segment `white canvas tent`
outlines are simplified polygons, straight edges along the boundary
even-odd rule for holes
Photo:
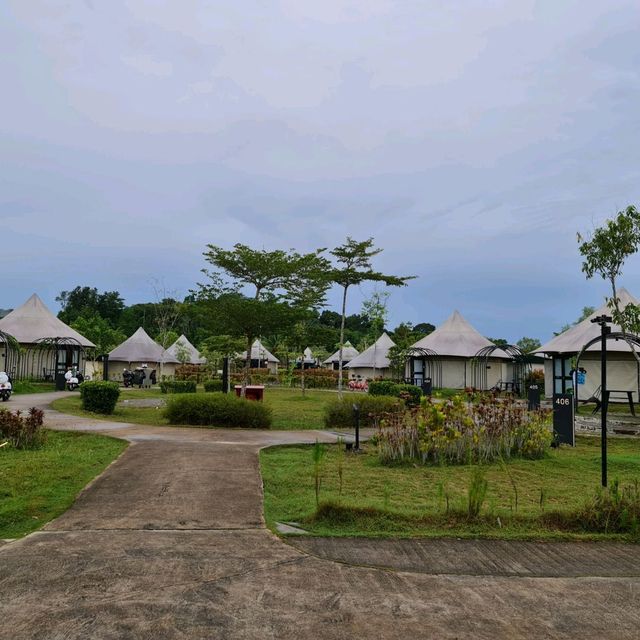
[[[348,341],[343,344],[343,358],[342,356],[343,367],[349,362],[359,355],[359,351]],[[323,366],[337,370],[339,369],[340,355],[340,351],[339,349],[323,362]]]
[[[270,373],[277,373],[279,361],[273,354],[266,349],[259,339],[256,339],[253,344],[251,350],[251,366],[257,368],[262,368],[266,367]],[[246,362],[247,356],[247,350],[237,355],[238,359]]]
[[[141,326],[140,326],[134,334],[109,353],[109,374],[112,379],[121,379],[124,369],[134,369],[145,364],[151,369],[156,369],[158,377],[162,375],[170,376],[175,373],[175,366],[179,363],[177,359],[171,355],[159,344],[152,339]]]
[[[183,353],[187,358],[185,364],[198,365],[206,364],[206,359],[202,357],[200,353],[192,343],[183,334],[168,348],[166,354],[180,361]]]
[[[22,351],[14,366],[16,370],[9,372],[17,378],[53,379],[57,374],[64,373],[70,368],[78,368],[84,375],[85,357],[85,350],[96,348],[92,342],[64,323],[51,312],[35,292],[24,304],[10,312],[0,320],[0,330],[14,337],[21,346]]]
[[[343,368],[349,371],[350,378],[355,378],[372,379],[388,377],[390,373],[388,355],[389,349],[396,345],[385,331],[373,344],[348,362]]]
[[[600,326],[590,321],[597,316],[612,314],[606,303],[584,320],[554,338],[536,350],[536,353],[543,353],[551,357],[545,364],[545,394],[549,397],[555,393],[565,393],[574,388],[574,381],[571,373],[575,357],[589,341],[600,336]],[[607,368],[608,388],[618,390],[628,390],[633,392],[634,401],[638,402],[640,373],[637,362],[628,343],[622,340],[608,340],[607,345]],[[578,385],[578,399],[588,399],[599,389],[601,372],[600,353],[600,343],[596,343],[585,352],[578,365],[586,370],[582,383]],[[626,289],[622,288],[617,294],[622,308],[630,303],[638,305],[640,301],[629,293]],[[611,328],[614,333],[622,331],[618,325],[612,324]],[[613,395],[612,400],[621,399]]]
[[[426,372],[427,376],[425,356],[419,352],[435,352],[441,372],[440,386],[447,388],[462,389],[473,385],[472,361],[481,350],[495,345],[475,329],[456,309],[449,318],[432,332],[411,346],[415,353],[409,359],[407,377],[415,384],[421,385]],[[486,388],[494,387],[500,380],[506,380],[510,375],[509,364],[511,357],[500,349],[496,349],[487,360]]]
[[[306,347],[303,353],[303,357],[296,358],[296,364],[303,367],[307,369],[315,367],[317,364],[317,360],[309,347]]]

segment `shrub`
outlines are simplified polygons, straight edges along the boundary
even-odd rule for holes
[[[371,381],[368,386],[368,391],[370,395],[379,396],[398,396],[398,384],[390,380]]]
[[[169,380],[160,382],[160,389],[163,394],[172,393],[178,394],[179,393],[196,393],[196,380]]]
[[[577,515],[577,522],[585,531],[611,533],[630,533],[637,536],[640,522],[640,486],[637,480],[631,484],[621,488],[617,479],[607,488],[598,488],[594,496],[587,501]]]
[[[421,388],[411,384],[399,384],[389,380],[379,380],[370,382],[368,386],[368,391],[370,395],[379,396],[389,396],[402,398],[408,407],[417,407],[420,403],[423,393]]]
[[[397,396],[403,399],[408,407],[415,407],[419,406],[423,395],[422,389],[421,388],[411,384],[397,384]]]
[[[82,408],[87,411],[104,414],[112,414],[116,406],[120,393],[120,389],[117,382],[103,381],[86,381],[79,386],[82,404]]]
[[[206,379],[210,375],[210,371],[204,365],[183,364],[176,367],[174,376],[176,380],[191,380],[199,383]]]
[[[398,414],[404,412],[405,408],[404,403],[400,398],[381,396],[358,395],[337,399],[325,406],[324,423],[326,428],[352,428],[354,424],[353,406],[357,405],[360,410],[360,427],[374,427],[379,425],[382,418],[389,414]]]
[[[271,410],[261,402],[247,400],[230,394],[216,393],[205,394],[176,396],[168,400],[164,413],[170,424],[180,424],[202,426],[226,427],[269,428],[271,424]]]
[[[304,371],[305,388],[310,389],[335,389],[338,385],[339,372],[331,369],[315,368],[317,369],[308,369]],[[302,372],[299,368],[293,371],[293,384],[296,386],[301,386]],[[343,372],[343,379],[346,383],[348,379],[348,371]]]
[[[411,461],[442,463],[484,463],[514,457],[541,458],[551,442],[548,411],[542,410],[529,412],[512,399],[501,400],[486,394],[478,397],[477,403],[466,403],[459,395],[444,403],[435,404],[429,399],[423,399],[419,409],[388,417],[381,425],[377,440],[379,456],[382,462]]]
[[[204,388],[205,392],[219,392],[223,391],[223,383],[221,379],[211,379],[204,382]]]
[[[45,433],[43,429],[43,411],[36,408],[31,408],[25,417],[20,410],[13,412],[5,410],[0,410],[0,440],[8,440],[12,446],[18,449],[35,449],[40,447],[45,441]]]

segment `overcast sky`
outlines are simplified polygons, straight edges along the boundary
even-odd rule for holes
[[[543,340],[580,314],[583,305],[598,305],[606,291],[603,281],[586,281],[581,273],[575,232],[586,232],[638,198],[640,171],[640,7],[636,0],[430,2],[426,0],[305,0],[213,2],[202,0],[6,0],[0,4],[0,268],[0,308],[17,307],[35,290],[55,309],[55,294],[78,284],[120,291],[129,304],[153,299],[152,276],[183,295],[198,280],[205,243],[305,250],[340,244],[348,234],[360,240],[372,235],[384,250],[375,266],[394,274],[420,276],[407,288],[392,291],[389,302],[392,327],[401,320],[440,323],[456,308],[484,334],[514,341],[526,334]],[[622,284],[640,296],[640,257],[629,262]],[[350,312],[359,311],[365,287],[351,297]]]

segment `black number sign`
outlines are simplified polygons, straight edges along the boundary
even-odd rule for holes
[[[574,413],[574,409],[573,396],[568,394],[554,394],[553,399],[553,428],[558,442],[575,446]]]

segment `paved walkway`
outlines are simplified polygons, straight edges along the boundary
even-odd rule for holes
[[[56,428],[89,430],[125,438],[132,443],[122,456],[82,492],[72,508],[41,531],[0,548],[0,638],[150,638],[323,638],[630,638],[640,638],[640,584],[637,547],[493,543],[485,541],[384,541],[296,539],[285,544],[264,528],[257,452],[263,446],[288,442],[332,441],[333,436],[319,432],[260,432],[149,427],[80,419],[48,411],[47,422]],[[12,398],[12,406],[48,405],[54,394]]]

